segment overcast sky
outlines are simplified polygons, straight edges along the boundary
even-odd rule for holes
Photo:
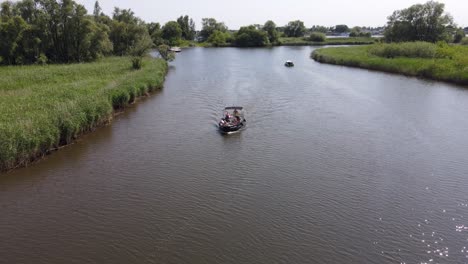
[[[114,7],[131,8],[137,16],[148,22],[157,22],[164,23],[185,14],[193,18],[199,30],[201,23],[201,19],[205,17],[212,17],[225,23],[230,29],[237,29],[241,26],[252,24],[262,24],[268,20],[273,20],[278,26],[285,25],[289,21],[298,19],[304,21],[306,26],[319,25],[332,26],[338,24],[346,24],[350,26],[384,26],[388,17],[394,10],[402,9],[417,3],[422,3],[426,1],[410,0],[289,0],[234,0],[228,1],[214,0],[98,0],[105,14],[111,15]],[[461,26],[468,26],[468,0],[439,0],[446,5],[445,11],[453,15],[455,23]],[[74,0],[84,5],[91,14],[96,0]]]

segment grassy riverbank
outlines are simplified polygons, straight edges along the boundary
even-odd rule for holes
[[[451,82],[466,85],[468,85],[468,46],[457,46],[439,45],[427,43],[404,43],[402,44],[387,44],[367,46],[345,47],[338,47],[318,49],[311,54],[312,58],[318,62],[356,67],[382,71],[387,72],[427,78],[435,80]]]
[[[304,37],[300,37],[294,38],[280,38],[280,42],[282,46],[293,46],[316,45],[366,45],[375,43],[379,39],[375,38],[360,37],[338,38],[326,38],[324,42],[311,41]]]
[[[68,144],[79,135],[109,121],[115,109],[121,108],[134,101],[136,97],[143,95],[162,87],[167,70],[167,65],[165,61],[159,59],[145,58],[142,70],[132,70],[129,57],[110,57],[94,63],[38,66],[16,66],[0,67],[0,133],[0,172],[19,166],[26,165],[35,159],[62,145]]]

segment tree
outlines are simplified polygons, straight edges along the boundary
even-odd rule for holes
[[[334,29],[334,32],[339,33],[344,33],[349,32],[349,27],[346,25],[342,24],[340,25],[336,25]]]
[[[102,12],[102,10],[100,6],[98,1],[96,1],[94,7],[93,14],[96,20],[97,19],[98,19]]]
[[[169,21],[163,26],[162,31],[162,38],[168,42],[168,44],[169,44],[173,46],[178,44],[182,36],[182,30],[177,22],[173,21]]]
[[[148,23],[150,24],[146,24],[148,32],[155,46],[158,46],[164,43],[164,41],[162,37],[162,31],[161,27],[159,23]]]
[[[143,57],[147,55],[148,51],[153,47],[153,43],[151,37],[148,35],[143,35],[141,38],[140,37],[130,51],[130,53],[132,56],[132,65],[133,69],[141,69]]]
[[[177,19],[177,23],[178,23],[182,31],[182,38],[186,39],[187,40],[194,40],[196,32],[195,28],[195,24],[193,20],[186,15],[187,16],[182,16]]]
[[[387,42],[414,41],[421,41],[436,42],[442,40],[446,40],[448,35],[447,28],[453,24],[453,18],[448,14],[444,13],[445,4],[433,1],[429,1],[424,4],[417,4],[405,9],[395,11],[392,15],[388,17],[387,27],[384,33]]]
[[[163,45],[158,46],[158,48],[157,48],[160,55],[163,59],[167,61],[171,61],[175,59],[175,57],[174,52],[170,51],[170,47],[167,45],[163,44]]]
[[[263,27],[263,30],[267,32],[269,41],[272,44],[277,42],[279,38],[279,36],[278,32],[276,28],[276,24],[272,21],[270,20],[266,22]]]
[[[121,56],[129,53],[131,48],[134,46],[138,39],[143,37],[148,34],[147,26],[137,17],[135,17],[134,12],[129,9],[124,9],[114,8],[113,19],[110,23],[111,30],[109,36],[109,37],[113,44],[114,50],[114,54]]]
[[[208,42],[215,46],[220,46],[226,43],[227,39],[227,38],[229,35],[229,33],[225,32],[220,32],[222,31],[215,30],[209,37],[207,40],[207,42]]]
[[[308,38],[310,41],[319,42],[324,42],[326,39],[326,35],[324,33],[320,32],[312,32]]]
[[[247,47],[257,47],[264,46],[269,44],[268,34],[264,31],[258,29],[253,25],[245,27],[241,27],[234,37],[234,42],[236,46]]]
[[[326,33],[330,30],[327,27],[318,25],[314,25],[310,30],[310,32],[317,32]]]
[[[285,25],[284,32],[287,37],[300,37],[304,36],[306,29],[303,22],[299,20],[295,20],[297,21],[290,21],[286,27]]]
[[[203,18],[202,21],[202,29],[200,32],[200,40],[202,41],[206,41],[212,33],[216,30],[222,32],[227,32],[228,29],[223,22],[218,22],[213,18]]]
[[[462,28],[458,28],[455,32],[453,42],[456,43],[460,43],[465,36],[466,36],[465,32]]]

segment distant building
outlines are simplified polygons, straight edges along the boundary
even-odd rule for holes
[[[468,27],[465,27],[464,30],[465,34],[468,34]]]

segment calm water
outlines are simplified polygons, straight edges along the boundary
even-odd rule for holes
[[[312,47],[280,47],[271,49],[208,49],[196,48],[183,51],[172,64],[164,90],[132,107],[117,117],[113,124],[83,137],[77,143],[51,155],[36,165],[0,176],[0,263],[305,263],[468,263],[468,192],[468,90],[444,84],[350,68],[318,64],[309,58]],[[216,126],[222,107],[234,104],[246,107],[248,127],[241,133],[223,137],[217,132]],[[294,60],[296,67],[287,69],[282,63],[288,59]]]

